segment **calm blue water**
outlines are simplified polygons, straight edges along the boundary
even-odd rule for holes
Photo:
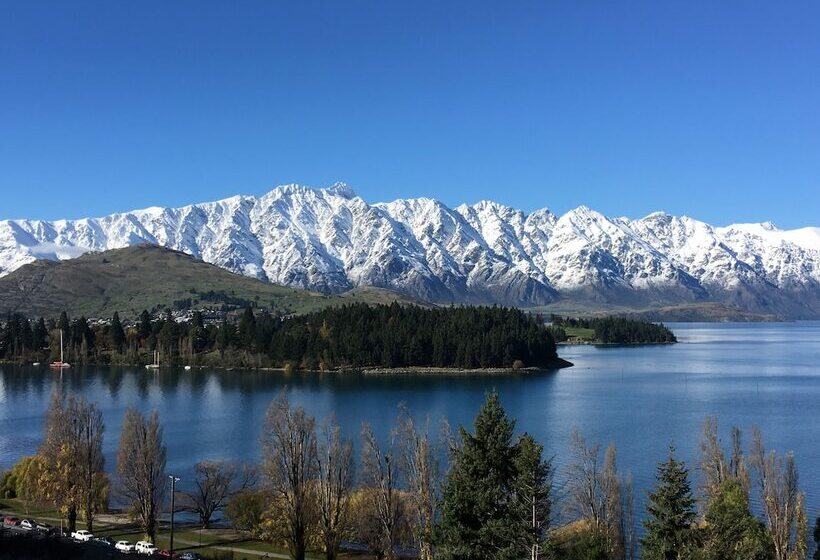
[[[591,441],[614,442],[619,449],[619,467],[632,472],[639,500],[652,483],[656,461],[664,460],[668,444],[673,441],[686,461],[696,459],[700,426],[707,415],[717,416],[725,439],[733,423],[749,434],[752,425],[761,426],[767,447],[795,453],[811,516],[820,511],[820,322],[765,324],[671,324],[681,343],[672,346],[620,347],[562,346],[560,355],[576,364],[573,368],[533,375],[493,376],[371,376],[202,371],[147,373],[144,369],[76,368],[61,375],[42,368],[0,367],[0,469],[7,468],[22,456],[37,450],[44,412],[53,389],[81,394],[101,405],[106,423],[105,447],[109,469],[114,469],[117,441],[125,408],[133,405],[147,412],[155,408],[161,413],[168,450],[168,468],[185,479],[196,460],[218,458],[253,461],[259,458],[259,431],[268,402],[285,386],[293,401],[320,418],[334,412],[347,435],[358,438],[363,420],[373,424],[379,434],[386,435],[400,402],[406,403],[416,418],[447,419],[451,425],[470,424],[487,391],[497,389],[508,412],[518,419],[518,429],[535,435],[556,458],[559,473],[567,461],[569,436],[575,426]]]

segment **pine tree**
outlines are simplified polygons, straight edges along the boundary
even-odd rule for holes
[[[224,318],[223,319],[219,328],[217,338],[217,343],[221,358],[224,355],[225,351],[231,346],[235,337],[235,331],[233,325]]]
[[[461,427],[462,446],[455,454],[452,469],[443,488],[442,517],[436,532],[439,557],[445,559],[472,560],[521,560],[519,534],[521,523],[516,510],[513,493],[515,477],[515,448],[512,442],[514,421],[508,418],[501,405],[497,393],[490,393],[476,418],[474,435]]]
[[[152,324],[151,319],[149,313],[144,309],[139,316],[139,322],[138,333],[140,341],[145,341],[151,336],[152,332]]]
[[[63,336],[66,337],[69,335],[69,329],[70,325],[68,317],[64,310],[60,315],[57,325],[58,328],[63,331]]]
[[[543,446],[535,441],[530,435],[524,434],[518,442],[515,464],[517,474],[514,486],[518,517],[521,527],[519,531],[522,538],[522,555],[527,552],[532,560],[536,560],[540,557],[549,527],[551,510],[552,468],[551,462],[543,459]]]
[[[35,325],[33,331],[33,349],[38,352],[45,348],[48,342],[48,331],[46,327],[44,319],[41,317]]]
[[[189,331],[189,336],[191,340],[192,348],[194,352],[201,352],[206,346],[208,342],[207,333],[204,326],[201,313],[198,311],[194,311]]]
[[[814,529],[813,536],[815,543],[815,551],[813,556],[815,560],[820,560],[820,517],[817,517]]]
[[[669,459],[657,467],[657,485],[654,491],[649,493],[649,503],[647,507],[649,517],[644,523],[646,533],[642,540],[644,560],[680,560],[690,558],[694,547],[696,534],[693,528],[696,514],[694,507],[695,503],[688,478],[688,471],[684,463],[674,458],[674,447],[670,447]]]
[[[118,312],[115,312],[113,316],[110,328],[111,345],[114,350],[119,353],[121,352],[125,341],[125,333],[119,317]]]
[[[244,312],[238,327],[238,341],[241,348],[248,350],[252,350],[255,339],[255,331],[256,325],[254,313],[251,307],[247,307]]]

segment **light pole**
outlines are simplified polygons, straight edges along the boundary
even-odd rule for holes
[[[172,557],[173,557],[174,547],[174,524],[175,502],[175,485],[180,479],[173,475],[169,475],[169,479],[171,480],[171,515],[170,538],[169,549]]]

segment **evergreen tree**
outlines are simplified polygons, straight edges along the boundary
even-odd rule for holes
[[[160,347],[160,351],[168,356],[169,358],[174,356],[178,347],[178,326],[169,309],[163,322],[162,320],[162,325],[157,336],[157,340]]]
[[[815,543],[815,551],[813,556],[815,560],[820,560],[820,517],[817,517],[814,529],[813,536]]]
[[[246,307],[238,327],[238,342],[241,348],[248,350],[252,350],[255,339],[255,333],[256,323],[254,314],[251,307]]]
[[[39,352],[48,345],[48,331],[44,319],[41,317],[35,325],[33,332],[33,349]]]
[[[152,324],[150,315],[147,310],[143,310],[140,314],[139,318],[138,335],[141,342],[145,341],[151,336],[152,332]]]
[[[441,520],[436,532],[439,557],[445,559],[472,560],[521,560],[520,535],[521,523],[514,500],[515,467],[516,451],[512,441],[514,421],[508,418],[501,405],[497,393],[490,393],[476,418],[474,435],[461,427],[462,447],[455,452],[452,468],[444,485]]]
[[[204,326],[201,313],[198,311],[194,311],[189,330],[189,336],[191,340],[192,348],[194,352],[201,352],[206,346],[208,342],[207,332]]]
[[[63,335],[66,339],[69,335],[69,331],[70,323],[67,314],[64,310],[60,315],[59,319],[57,323],[57,328],[63,331]]]
[[[552,462],[543,459],[543,446],[526,433],[518,442],[515,463],[516,477],[514,487],[518,517],[521,527],[519,531],[522,537],[521,546],[521,556],[528,552],[531,560],[538,560],[543,550],[550,521],[552,481]]]
[[[649,517],[644,523],[646,533],[642,540],[643,550],[642,559],[647,560],[679,560],[691,558],[695,543],[696,534],[693,525],[696,514],[687,469],[684,463],[675,459],[674,448],[670,446],[670,452],[668,460],[657,467],[657,486],[649,495],[649,503],[647,507]]]
[[[125,333],[120,320],[119,315],[116,311],[113,316],[109,331],[110,335],[111,343],[112,348],[117,352],[122,352],[123,346],[125,342]]]
[[[224,356],[225,351],[232,345],[235,337],[235,333],[234,326],[223,317],[217,336],[217,343],[220,354],[220,356]]]
[[[765,526],[750,513],[748,495],[738,479],[729,479],[718,487],[715,495],[708,505],[705,517],[707,526],[705,530],[704,556],[705,560],[722,560],[732,558],[741,558],[745,560],[768,560],[775,557],[771,541],[766,532]]]

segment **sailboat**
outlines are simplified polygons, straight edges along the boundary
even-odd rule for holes
[[[63,332],[60,328],[60,360],[51,363],[50,367],[54,369],[62,369],[69,368],[71,364],[64,362],[63,339]]]
[[[151,364],[146,364],[146,369],[157,369],[160,367],[159,362],[159,353],[156,349],[154,352],[154,362]]]

